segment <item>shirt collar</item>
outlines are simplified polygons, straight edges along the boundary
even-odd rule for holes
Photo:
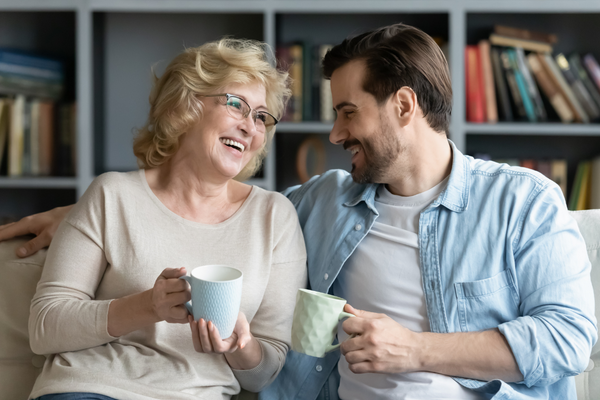
[[[459,212],[465,211],[468,208],[470,180],[470,166],[467,158],[459,151],[451,140],[448,141],[452,149],[452,167],[450,176],[447,187],[431,205],[431,207],[436,207],[441,204],[452,211]],[[344,203],[345,206],[354,207],[363,200],[371,211],[378,215],[375,205],[375,197],[379,184],[366,184],[358,194],[350,200]]]

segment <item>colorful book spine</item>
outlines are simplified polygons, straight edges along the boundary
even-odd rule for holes
[[[513,121],[513,117],[507,84],[502,68],[499,49],[495,47],[491,47],[490,53],[494,77],[494,82],[498,99],[497,106],[500,121]]]
[[[485,96],[483,90],[482,80],[480,66],[479,47],[475,45],[468,45],[465,52],[466,62],[466,85],[467,117],[467,121],[479,123],[486,121],[485,110]]]
[[[528,91],[528,90],[523,73],[519,67],[517,60],[516,51],[513,49],[506,49],[512,67],[514,72],[515,78],[519,92],[521,96],[525,110],[526,115],[529,122],[537,122],[537,118],[533,103]]]
[[[478,43],[481,66],[483,85],[485,97],[487,123],[494,123],[498,121],[498,110],[496,100],[496,94],[494,84],[494,79],[491,58],[491,47],[489,41],[483,40]]]

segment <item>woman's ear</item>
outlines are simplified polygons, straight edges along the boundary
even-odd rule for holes
[[[401,127],[409,125],[415,117],[418,106],[416,94],[409,86],[403,86],[394,94],[392,99],[395,112]]]

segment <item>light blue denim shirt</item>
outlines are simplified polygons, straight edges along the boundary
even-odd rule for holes
[[[592,347],[597,339],[593,292],[590,277],[591,267],[583,240],[576,223],[568,213],[562,192],[554,182],[531,170],[464,157],[450,141],[453,151],[452,171],[447,187],[433,203],[421,213],[419,224],[420,267],[431,331],[440,333],[478,331],[497,327],[509,343],[524,379],[521,383],[508,383],[498,380],[488,382],[456,378],[460,384],[486,393],[495,399],[576,399],[574,376],[586,368]],[[374,202],[377,184],[355,184],[347,172],[335,170],[312,179],[304,185],[288,189],[285,193],[297,208],[307,247],[310,288],[327,293],[346,261],[369,231],[378,215]],[[290,351],[283,369],[275,382],[259,394],[261,399],[337,399],[339,350],[320,359]]]

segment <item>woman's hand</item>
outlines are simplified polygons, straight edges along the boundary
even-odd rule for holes
[[[259,365],[262,359],[262,349],[260,344],[256,338],[250,333],[250,326],[244,314],[240,312],[233,332],[230,337],[223,340],[221,339],[217,328],[211,321],[207,322],[203,319],[194,322],[192,315],[188,316],[189,323],[192,333],[193,344],[196,351],[203,353],[208,353],[223,354],[231,368],[241,370],[246,370],[254,368]]]
[[[210,321],[206,322],[203,318],[198,321],[194,321],[191,315],[187,316],[191,328],[194,347],[197,352],[206,353],[218,353],[216,354],[233,353],[239,349],[243,349],[252,339],[249,324],[244,314],[240,311],[232,335],[226,339],[221,339],[217,327]]]
[[[166,268],[157,279],[154,286],[151,290],[151,302],[153,311],[159,321],[165,321],[171,323],[188,323],[188,312],[184,304],[191,299],[191,292],[186,281],[178,278],[186,274],[186,269],[182,267],[177,269],[171,268]]]
[[[26,257],[37,252],[41,249],[49,246],[54,235],[59,225],[73,207],[72,205],[70,206],[55,208],[49,211],[25,217],[16,222],[0,226],[0,241],[7,240],[19,236],[30,234],[37,236],[21,247],[16,250],[17,257]]]

